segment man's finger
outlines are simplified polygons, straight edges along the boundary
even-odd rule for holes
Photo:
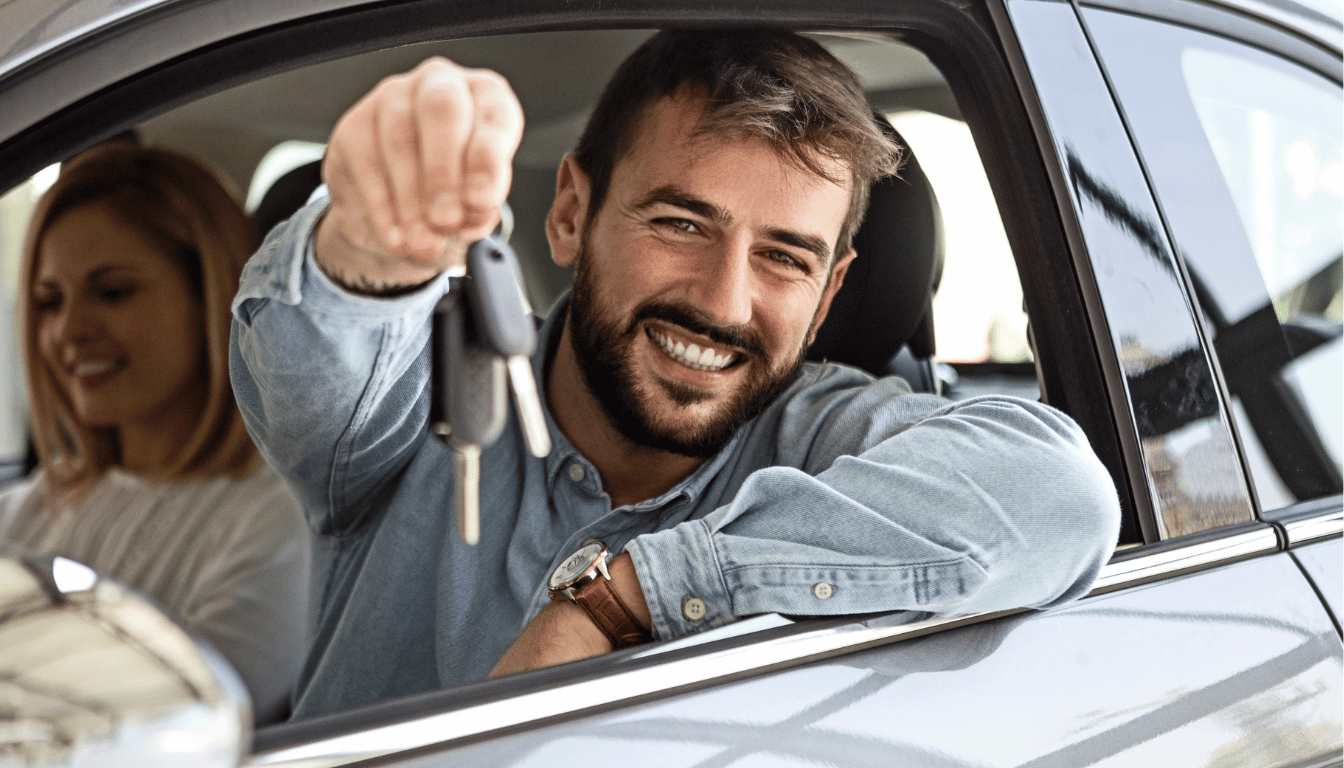
[[[474,107],[471,133],[461,157],[464,173],[462,192],[468,226],[480,226],[488,220],[492,225],[499,207],[506,199],[511,181],[512,161],[521,139],[523,128],[523,112],[512,90],[501,76],[490,71],[474,70],[468,73],[467,83],[473,97]]]
[[[445,60],[439,59],[425,62],[417,79],[415,118],[420,139],[419,147],[421,196],[429,221],[440,230],[452,231],[461,226],[462,152],[472,129],[472,96],[465,81],[464,70]]]
[[[419,176],[417,128],[413,113],[413,86],[406,77],[391,77],[379,84],[373,93],[376,104],[374,123],[376,134],[376,154],[390,199],[396,229],[390,233],[387,244],[394,250],[407,251],[416,228],[423,228],[423,215],[419,193]]]
[[[383,244],[383,249],[400,247],[391,242],[397,235],[397,221],[393,209],[391,193],[384,178],[382,167],[374,151],[377,133],[374,110],[367,97],[343,116],[334,129],[331,144],[323,166],[323,177],[330,190],[333,207],[352,206],[363,209],[365,215],[356,218],[368,221],[375,230],[367,235]]]

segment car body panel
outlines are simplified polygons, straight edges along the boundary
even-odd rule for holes
[[[1337,625],[1344,614],[1344,543],[1337,539],[1302,546],[1294,549],[1292,553],[1319,593],[1332,613]]]
[[[812,765],[1029,766],[1284,765],[1276,755],[1286,741],[1303,764],[1340,750],[1344,685],[1340,643],[1333,624],[1290,559],[1280,553],[1152,585],[1099,596],[1051,612],[1021,614],[849,655],[783,672],[389,763],[410,768],[451,765],[540,766],[572,763],[578,755],[621,755],[621,760],[649,766]]]

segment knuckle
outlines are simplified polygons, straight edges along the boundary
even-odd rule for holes
[[[511,90],[508,81],[504,76],[493,70],[480,68],[466,69],[466,77],[474,90],[477,88],[500,89],[507,91]]]
[[[413,71],[421,74],[428,73],[442,73],[447,72],[456,73],[461,71],[461,68],[452,61],[441,55],[431,55],[420,62],[420,63]]]

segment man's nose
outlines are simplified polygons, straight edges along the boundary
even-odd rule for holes
[[[751,321],[753,293],[749,243],[738,243],[728,240],[703,266],[696,280],[699,294],[699,307],[715,325],[727,326],[745,324]]]

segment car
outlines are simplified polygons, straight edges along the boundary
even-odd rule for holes
[[[203,158],[247,195],[252,210],[286,171],[309,175],[290,211],[310,192],[312,165],[339,114],[382,77],[436,54],[502,72],[518,92],[529,125],[515,163],[513,238],[534,308],[548,307],[569,280],[548,262],[541,226],[559,157],[571,148],[608,73],[653,29],[671,26],[785,27],[812,35],[859,72],[874,108],[889,118],[919,161],[889,209],[874,211],[873,272],[844,332],[828,324],[825,354],[958,398],[995,391],[1041,398],[1076,419],[1117,485],[1123,516],[1118,550],[1087,597],[1057,609],[935,618],[904,613],[811,619],[762,615],[697,636],[249,732],[241,689],[224,663],[150,608],[119,609],[138,630],[119,631],[97,600],[128,606],[139,598],[77,565],[8,551],[0,582],[0,764],[55,764],[72,757],[107,761],[120,744],[140,762],[298,766],[548,765],[599,762],[689,766],[1336,766],[1344,764],[1344,693],[1341,301],[1344,163],[1341,157],[1341,6],[1328,0],[755,0],[567,0],[285,0],[89,0],[58,5],[22,0],[0,5],[0,241],[4,303],[18,296],[14,266],[27,211],[56,163],[123,131]],[[0,435],[8,478],[25,471],[20,363],[7,344]],[[122,649],[100,657],[56,640],[112,633]],[[168,668],[189,685],[155,699]],[[914,262],[925,264],[914,293],[897,279]],[[144,665],[116,661],[148,655],[163,662],[153,684]],[[891,339],[893,311],[918,310]],[[58,631],[36,619],[68,615]]]

